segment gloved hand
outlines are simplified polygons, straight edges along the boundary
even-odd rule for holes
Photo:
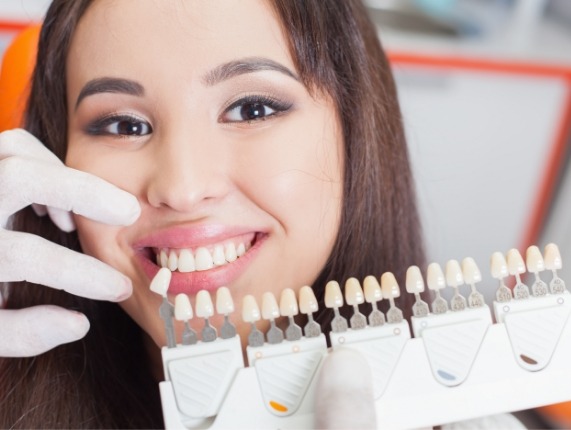
[[[70,211],[100,222],[116,225],[130,225],[140,216],[140,207],[135,197],[96,177],[67,167],[34,137],[24,130],[10,130],[0,134],[0,282],[20,281],[24,280],[67,291],[82,297],[102,300],[121,301],[129,297],[132,291],[131,281],[113,268],[92,257],[75,252],[34,235],[6,230],[10,216],[32,203],[38,215],[48,213],[55,224],[61,229],[69,232],[75,228]],[[2,298],[0,295],[0,357],[20,357],[37,355],[61,344],[78,340],[86,334],[89,328],[89,322],[83,314],[48,305],[18,310],[2,310]]]
[[[377,429],[376,416],[374,401],[371,369],[365,358],[359,352],[346,348],[329,353],[322,367],[317,383],[315,406],[315,429]]]

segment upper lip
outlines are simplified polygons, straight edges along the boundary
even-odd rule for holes
[[[256,233],[261,232],[250,227],[234,226],[230,226],[218,224],[211,225],[191,226],[178,226],[155,230],[132,243],[133,248],[137,249],[154,247],[155,248],[190,248],[205,247],[237,237],[251,234],[253,239]]]

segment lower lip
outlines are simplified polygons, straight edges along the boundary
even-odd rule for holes
[[[267,237],[265,236],[258,237],[255,243],[247,252],[232,263],[228,263],[223,266],[204,271],[197,271],[186,273],[176,272],[172,272],[171,282],[168,291],[169,294],[178,294],[183,293],[191,295],[195,295],[199,290],[206,290],[212,292],[222,286],[228,286],[238,278],[247,268],[259,252]],[[149,284],[160,268],[148,258],[146,252],[141,251],[137,253],[137,259],[143,271],[149,279]]]

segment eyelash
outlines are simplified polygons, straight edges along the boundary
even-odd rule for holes
[[[226,108],[220,118],[219,122],[233,124],[245,123],[250,124],[255,122],[264,121],[269,118],[280,115],[288,111],[292,108],[293,104],[289,102],[282,101],[269,96],[257,95],[248,95],[233,102]],[[224,119],[224,117],[228,115],[238,108],[244,109],[248,105],[260,105],[264,107],[264,115],[250,119]],[[266,108],[270,108],[273,112],[266,114],[265,113]],[[241,115],[245,113],[240,110],[237,115]]]
[[[152,127],[147,121],[137,116],[129,114],[124,114],[114,113],[112,114],[106,115],[91,122],[86,128],[86,133],[93,136],[111,136],[121,138],[140,137],[152,133]],[[141,134],[129,134],[113,133],[104,129],[114,124],[118,124],[125,121],[129,126],[142,125],[148,129]]]

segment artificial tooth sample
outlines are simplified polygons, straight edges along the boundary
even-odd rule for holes
[[[523,283],[521,279],[520,274],[525,273],[526,269],[525,264],[521,255],[517,249],[510,249],[507,254],[507,260],[508,270],[511,275],[515,276],[516,280],[516,284],[513,290],[515,299],[527,299],[529,296],[529,288]]]
[[[403,319],[403,315],[401,310],[397,308],[395,304],[394,299],[400,297],[400,289],[397,282],[395,276],[390,272],[384,272],[381,277],[381,289],[383,298],[389,300],[390,307],[387,313],[387,319],[388,323],[400,323]]]
[[[468,306],[472,308],[477,307],[481,307],[485,305],[485,301],[483,296],[476,288],[475,284],[482,280],[481,273],[476,263],[473,258],[467,256],[462,262],[462,271],[465,283],[471,286],[471,292],[468,298]]]
[[[279,308],[274,294],[270,292],[265,292],[262,297],[262,317],[270,322],[270,328],[266,335],[268,343],[272,344],[276,344],[281,343],[284,339],[284,335],[282,330],[277,327],[275,321],[280,315]]]
[[[552,271],[553,277],[550,283],[550,289],[552,294],[560,294],[565,292],[565,284],[563,280],[557,275],[557,270],[560,270],[562,267],[562,261],[559,250],[556,244],[552,243],[545,246],[544,253],[544,258],[546,269]]]
[[[152,280],[150,286],[150,290],[162,296],[163,299],[159,309],[160,316],[164,322],[168,348],[172,348],[176,347],[176,341],[173,322],[174,308],[167,298],[167,293],[172,275],[171,271],[167,268],[161,268]]]
[[[195,266],[197,271],[201,271],[208,270],[214,267],[214,263],[213,260],[212,255],[207,249],[203,247],[198,247],[195,252]]]
[[[178,262],[178,271],[182,273],[187,273],[192,272],[196,270],[194,257],[191,252],[187,249],[182,249],[179,255]]]
[[[464,297],[460,294],[459,289],[460,285],[464,284],[464,281],[462,271],[460,265],[457,260],[449,260],[446,265],[446,280],[448,285],[454,289],[454,294],[451,300],[451,311],[460,311],[466,309],[466,301]]]
[[[353,306],[353,315],[350,320],[350,325],[352,329],[361,329],[366,327],[366,319],[364,315],[360,313],[358,306],[359,305],[365,302],[363,291],[361,285],[357,279],[352,277],[347,280],[345,284],[345,300],[348,305]]]
[[[200,318],[204,318],[205,323],[203,328],[201,332],[202,342],[211,342],[217,339],[217,333],[215,328],[210,325],[209,318],[214,315],[214,309],[212,301],[209,292],[205,290],[202,290],[197,293],[196,298],[196,315]]]
[[[535,280],[531,288],[531,292],[534,297],[545,296],[548,292],[546,283],[540,279],[539,272],[545,271],[545,265],[543,257],[538,247],[536,246],[529,246],[526,252],[526,261],[527,271],[534,274]]]
[[[312,288],[308,286],[303,286],[299,292],[299,307],[301,313],[307,316],[308,321],[304,328],[304,335],[309,338],[313,337],[317,337],[321,335],[321,327],[313,318],[313,313],[318,312],[318,303]]]
[[[330,281],[326,284],[325,293],[325,306],[328,308],[333,309],[334,313],[334,317],[331,323],[331,327],[333,332],[343,332],[348,330],[347,320],[339,314],[339,308],[343,306],[343,298],[339,284],[335,281]]]
[[[198,339],[195,331],[191,329],[189,324],[189,320],[193,318],[193,313],[189,298],[186,294],[178,294],[175,299],[175,316],[176,320],[184,322],[184,329],[182,335],[182,345],[189,345],[196,344]]]
[[[369,325],[374,327],[375,326],[382,326],[385,322],[385,318],[382,312],[378,308],[377,302],[382,301],[382,293],[380,285],[375,276],[367,276],[363,282],[363,286],[364,290],[365,300],[372,305],[372,310],[368,317]]]
[[[242,318],[244,322],[251,324],[251,329],[250,333],[248,337],[248,345],[252,347],[258,347],[263,346],[264,342],[264,336],[262,332],[256,327],[256,322],[260,320],[261,316],[259,308],[255,298],[251,295],[247,295],[243,297],[242,312]]]
[[[216,310],[217,314],[224,316],[224,321],[222,326],[220,329],[222,339],[228,339],[234,337],[236,334],[236,328],[229,320],[229,315],[234,312],[234,304],[229,289],[226,287],[220,287],[216,293]]]
[[[493,278],[498,279],[499,283],[499,287],[496,291],[496,300],[499,302],[506,302],[512,300],[512,295],[511,291],[505,284],[504,280],[509,274],[508,268],[506,260],[504,256],[501,252],[494,252],[491,257],[491,273]]]
[[[406,289],[409,294],[414,294],[415,298],[415,302],[412,308],[414,317],[424,317],[428,315],[429,311],[428,304],[421,299],[420,293],[424,292],[425,287],[423,278],[420,270],[418,266],[411,266],[407,269],[406,276]]]
[[[427,271],[427,283],[430,290],[434,291],[436,296],[435,300],[431,303],[432,309],[433,314],[442,314],[448,312],[448,304],[446,300],[441,296],[440,291],[446,287],[446,283],[444,275],[440,265],[436,262],[429,264]]]
[[[294,318],[298,313],[299,311],[295,293],[291,288],[287,288],[282,291],[280,298],[280,314],[288,318],[288,326],[285,331],[285,336],[288,341],[295,341],[301,339],[302,335],[301,327],[295,324]]]

